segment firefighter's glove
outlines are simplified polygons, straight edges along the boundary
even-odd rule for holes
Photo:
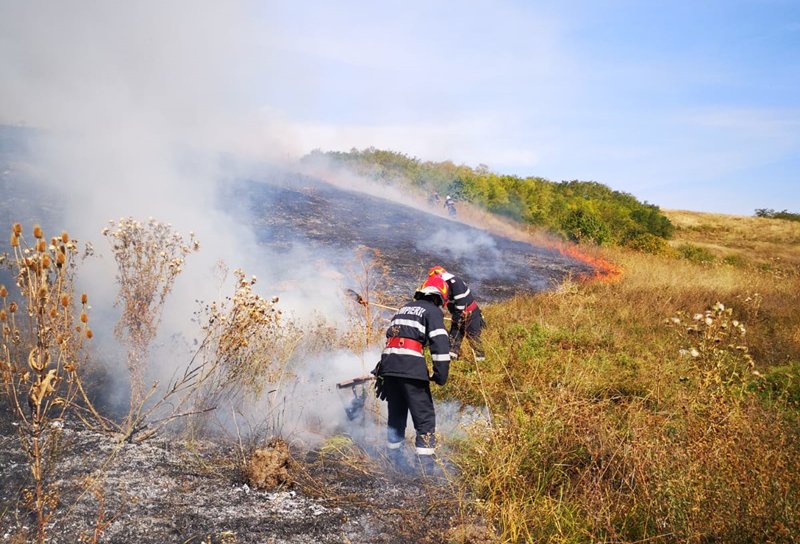
[[[430,376],[430,380],[437,384],[437,385],[442,386],[444,385],[444,381],[442,379],[440,375],[437,371],[434,371],[432,376]]]
[[[384,389],[384,380],[382,376],[380,376],[381,362],[380,360],[373,369],[370,373],[377,377],[376,378],[374,386],[376,398],[380,400],[386,400],[386,395]]]
[[[378,376],[375,381],[375,386],[374,384],[376,398],[382,401],[386,399],[386,394],[384,388],[384,381],[383,377]]]

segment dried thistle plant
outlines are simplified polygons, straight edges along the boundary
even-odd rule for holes
[[[680,350],[680,354],[689,358],[701,374],[703,384],[717,386],[739,384],[747,380],[749,375],[760,377],[746,342],[746,330],[745,325],[733,317],[733,309],[718,302],[702,313],[695,313],[690,317],[684,311],[666,321],[669,325],[677,326],[688,346]]]
[[[119,288],[117,302],[122,308],[122,313],[115,329],[116,336],[127,345],[127,363],[131,384],[129,421],[135,419],[135,412],[141,412],[145,399],[145,388],[144,383],[147,359],[150,346],[157,333],[165,301],[172,289],[177,276],[181,273],[185,258],[189,253],[199,250],[199,243],[191,232],[187,241],[167,223],[162,223],[151,218],[144,224],[132,218],[122,218],[118,221],[110,221],[109,227],[102,232],[109,240],[117,266],[117,281]]]
[[[90,406],[83,392],[78,373],[83,359],[83,350],[86,340],[91,337],[88,315],[88,298],[84,293],[79,304],[74,298],[74,275],[76,266],[77,242],[70,239],[66,231],[48,241],[39,225],[32,228],[33,241],[26,240],[21,224],[13,224],[9,240],[13,257],[9,262],[15,275],[19,297],[14,297],[5,286],[0,286],[0,374],[5,398],[18,423],[20,442],[27,456],[34,485],[23,493],[26,503],[36,516],[38,542],[45,542],[47,524],[58,502],[58,488],[48,481],[52,460],[47,454],[57,436],[66,411],[75,405],[75,400],[81,396],[85,402],[84,407]]]
[[[214,406],[224,397],[255,398],[262,394],[268,386],[273,394],[290,378],[289,363],[303,336],[303,332],[293,321],[284,319],[281,310],[277,308],[278,297],[266,299],[254,292],[255,276],[248,277],[240,270],[234,270],[236,289],[232,297],[210,304],[198,313],[197,319],[201,324],[204,338],[196,355],[202,363],[202,375],[199,381],[204,385],[195,405],[196,411],[202,412]]]

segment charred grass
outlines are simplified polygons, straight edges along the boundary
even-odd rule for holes
[[[493,426],[474,430],[470,439],[460,444],[458,463],[465,481],[481,501],[483,513],[498,526],[502,542],[796,542],[800,532],[800,281],[795,269],[771,271],[722,264],[702,265],[673,257],[608,251],[606,256],[625,269],[618,282],[583,284],[566,282],[553,291],[488,307],[485,339],[488,355],[486,363],[459,362],[451,373],[448,394],[471,403],[484,402],[492,409]]]

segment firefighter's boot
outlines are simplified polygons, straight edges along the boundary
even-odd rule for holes
[[[436,463],[436,459],[434,455],[430,454],[428,455],[417,455],[417,466],[419,471],[421,475],[426,476],[434,476],[438,468]]]
[[[389,461],[393,468],[399,471],[404,473],[408,473],[411,469],[404,452],[402,448],[396,448],[392,449],[387,449],[387,457]]]

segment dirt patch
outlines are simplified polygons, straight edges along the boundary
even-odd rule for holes
[[[253,489],[271,491],[279,487],[290,487],[293,483],[293,478],[291,474],[295,464],[291,456],[288,445],[281,439],[273,439],[266,447],[257,449],[252,454],[245,468],[245,475],[248,483]]]

